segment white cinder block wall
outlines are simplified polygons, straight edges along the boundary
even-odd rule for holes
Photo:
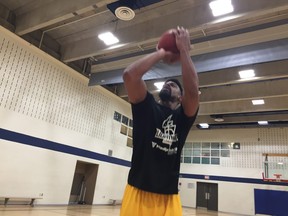
[[[121,197],[125,187],[129,168],[118,164],[85,157],[59,151],[46,149],[54,144],[77,148],[77,151],[86,150],[104,155],[108,155],[108,150],[113,150],[113,157],[129,161],[131,157],[131,148],[126,146],[126,137],[120,133],[120,123],[113,120],[114,110],[131,118],[130,105],[104,89],[100,87],[87,87],[88,80],[63,64],[4,29],[0,27],[0,121],[1,133],[15,132],[27,138],[27,135],[31,137],[50,141],[40,148],[25,144],[25,140],[12,141],[2,138],[0,140],[0,196],[38,196],[43,192],[43,199],[38,201],[37,204],[68,204],[77,159],[99,165],[93,204],[108,204],[110,198]],[[264,158],[261,153],[288,153],[288,132],[286,128],[273,128],[269,129],[246,129],[193,131],[189,135],[187,141],[216,142],[241,142],[241,150],[232,150],[229,158],[221,158],[220,165],[205,165],[181,164],[181,173],[202,175],[261,179]],[[288,187],[259,184],[240,183],[224,181],[214,181],[202,179],[180,178],[181,185],[180,192],[183,206],[196,207],[196,181],[218,183],[218,211],[229,212],[250,215],[254,215],[254,189],[287,190]],[[194,187],[188,188],[188,183]]]
[[[68,146],[99,153],[107,157],[109,149],[113,151],[113,156],[130,162],[132,148],[126,147],[127,137],[120,133],[120,123],[113,119],[115,110],[131,119],[130,105],[101,87],[88,87],[88,80],[68,67],[4,29],[0,27],[0,124],[1,130],[16,132],[20,134],[42,139]],[[43,199],[38,201],[37,204],[68,204],[76,164],[77,160],[99,164],[94,200],[93,204],[108,204],[110,198],[121,198],[127,181],[128,167],[93,159],[60,152],[37,147],[7,140],[2,138],[0,142],[0,197],[7,196],[18,196],[22,197],[33,196],[37,197],[43,192]],[[53,145],[49,141],[47,145]]]
[[[250,129],[227,129],[205,130],[192,130],[187,139],[188,142],[240,142],[241,148],[238,150],[231,149],[229,158],[220,158],[220,165],[186,164],[181,164],[181,173],[188,174],[193,174],[206,176],[229,177],[245,178],[262,179],[263,165],[265,158],[262,153],[273,153],[288,154],[288,128],[258,128]],[[288,191],[287,186],[283,186],[263,184],[257,184],[241,183],[225,181],[215,181],[202,179],[180,178],[181,185],[180,192],[183,206],[196,207],[196,188],[197,182],[214,183],[218,183],[218,211],[235,213],[247,215],[255,215],[254,200],[254,189],[266,189]],[[269,161],[275,161],[280,160],[275,157],[269,157]],[[287,164],[288,158],[279,158]],[[189,182],[193,187],[188,188]]]

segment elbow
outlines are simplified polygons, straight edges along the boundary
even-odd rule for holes
[[[126,68],[123,73],[122,76],[123,81],[126,82],[130,80],[131,79],[131,75],[129,70]]]
[[[132,74],[134,74],[132,70],[128,67],[128,68],[125,69],[122,75],[122,78],[124,82],[125,83],[134,81],[132,80],[135,79],[135,75]]]

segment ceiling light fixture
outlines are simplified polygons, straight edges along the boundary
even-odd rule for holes
[[[268,125],[268,121],[258,121],[258,124],[261,125]]]
[[[209,124],[205,123],[201,123],[199,124],[201,128],[209,128]]]
[[[255,105],[261,105],[265,104],[264,100],[263,99],[260,99],[256,100],[252,100],[252,104]]]
[[[234,11],[234,8],[231,2],[231,0],[216,0],[211,2],[210,1],[209,5],[211,9],[214,16],[218,16],[230,13]]]
[[[247,70],[243,70],[238,72],[241,79],[246,79],[255,77],[255,74],[253,69],[249,69]]]
[[[107,45],[111,45],[115,44],[119,42],[119,39],[116,37],[110,32],[106,32],[101,34],[100,35],[99,33],[98,38],[101,40]]]
[[[154,85],[155,86],[158,88],[156,89],[160,91],[162,88],[165,82],[155,82]]]
[[[221,117],[218,117],[213,120],[216,122],[223,122],[225,120]]]

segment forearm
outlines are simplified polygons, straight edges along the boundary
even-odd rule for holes
[[[180,54],[181,63],[182,67],[182,76],[184,92],[182,103],[183,106],[185,111],[186,115],[190,116],[194,115],[199,105],[199,96],[198,92],[199,86],[198,76],[195,67],[191,58],[189,54],[189,51],[182,51]]]
[[[162,59],[163,59],[165,53],[163,50],[159,50],[147,55],[144,57],[139,59],[127,67],[124,71],[123,77],[124,79],[129,77],[129,79],[138,80],[142,79],[143,75],[151,69],[151,67],[161,60]]]
[[[182,69],[183,87],[186,95],[188,96],[191,96],[198,95],[198,84],[199,86],[198,76],[194,65],[192,61],[188,51],[184,51],[180,53],[181,57],[181,61]]]
[[[176,32],[175,30],[176,39],[176,43],[178,48],[180,52],[180,60],[182,68],[182,76],[184,92],[183,99],[185,103],[185,105],[189,105],[187,107],[192,108],[190,107],[194,108],[192,104],[198,103],[198,78],[195,68],[189,53],[191,48],[190,39],[188,30],[183,28],[184,27],[178,27]]]
[[[155,64],[162,59],[165,53],[164,50],[158,50],[136,61],[130,65],[124,70],[123,77],[125,87],[128,94],[129,101],[132,103],[138,103],[144,100],[147,92],[147,88],[145,83],[142,78],[145,73],[148,72],[151,67]]]

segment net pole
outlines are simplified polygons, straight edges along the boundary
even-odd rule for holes
[[[265,155],[264,168],[264,177],[267,178],[268,178],[269,174],[268,163],[268,154]]]

